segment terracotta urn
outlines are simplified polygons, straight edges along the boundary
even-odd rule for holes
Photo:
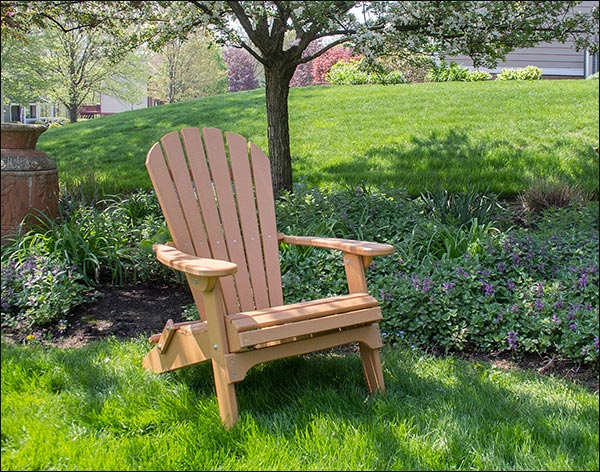
[[[19,233],[21,225],[29,213],[41,212],[54,219],[58,212],[58,172],[56,164],[47,154],[36,149],[36,144],[39,137],[47,128],[42,125],[31,125],[7,123],[1,123],[1,231],[2,244],[6,243]],[[23,229],[27,229],[27,219]]]

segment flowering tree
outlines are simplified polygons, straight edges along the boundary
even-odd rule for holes
[[[314,77],[314,60],[310,62],[299,64],[294,73],[290,82],[290,87],[306,86],[311,85],[315,82]],[[320,40],[316,40],[309,44],[305,51],[303,52],[303,56],[310,56],[323,47]]]
[[[258,62],[245,50],[238,48],[231,47],[224,51],[223,56],[225,62],[228,68],[228,91],[232,92],[255,89],[259,87],[259,82],[257,76],[257,70]]]

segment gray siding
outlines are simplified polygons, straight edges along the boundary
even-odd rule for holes
[[[544,76],[561,76],[584,77],[591,75],[598,70],[598,62],[597,57],[592,57],[585,51],[575,51],[574,42],[570,41],[563,44],[557,42],[549,43],[541,43],[532,48],[518,49],[508,54],[504,62],[500,62],[495,69],[479,68],[492,73],[498,73],[504,68],[521,68],[531,65],[541,68]],[[467,56],[453,56],[445,58],[447,63],[452,61],[472,69],[472,60]],[[593,5],[599,6],[600,1],[585,1],[575,8],[576,11],[590,11]]]

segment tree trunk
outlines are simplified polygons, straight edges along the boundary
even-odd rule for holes
[[[70,123],[76,123],[78,119],[78,105],[76,104],[69,104],[67,108]]]
[[[292,192],[292,173],[290,147],[288,103],[289,85],[294,69],[280,64],[274,64],[265,68],[266,96],[266,108],[268,132],[268,146],[274,195],[275,199],[285,191]]]

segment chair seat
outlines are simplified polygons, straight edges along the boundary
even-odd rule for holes
[[[269,343],[306,335],[342,329],[347,327],[373,323],[382,320],[381,310],[376,299],[367,294],[351,294],[347,295],[269,308],[238,313],[225,316],[227,333],[232,351],[241,350],[259,344]]]

